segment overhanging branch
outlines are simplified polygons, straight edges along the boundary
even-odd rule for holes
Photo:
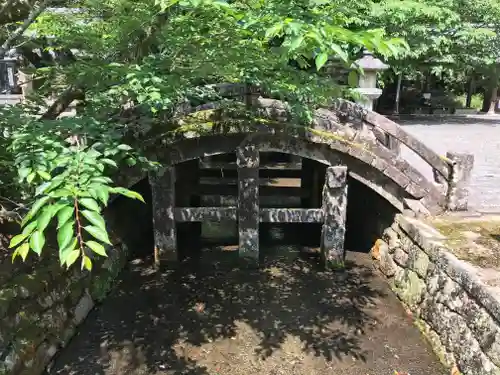
[[[18,39],[36,19],[50,4],[52,0],[44,0],[39,6],[33,7],[27,19],[23,23],[23,24],[16,29],[5,41],[0,48],[0,58],[3,58],[8,50],[16,39]]]
[[[80,100],[84,99],[84,91],[80,89],[73,86],[68,87],[55,101],[40,118],[42,120],[53,120],[57,118],[61,113],[65,111],[74,100]]]

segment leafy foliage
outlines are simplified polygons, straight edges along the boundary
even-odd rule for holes
[[[360,21],[366,26],[383,27],[388,34],[403,37],[408,42],[410,49],[402,56],[398,57],[390,63],[398,69],[409,71],[417,69],[424,70],[427,66],[433,74],[439,75],[446,73],[450,76],[459,75],[464,71],[474,69],[480,69],[495,63],[500,54],[497,34],[500,29],[500,3],[495,0],[475,0],[471,1],[455,0],[442,1],[438,0],[386,0],[371,4]]]
[[[110,244],[102,211],[113,193],[131,198],[142,200],[140,195],[123,187],[115,186],[112,178],[117,168],[140,167],[149,170],[158,166],[147,159],[145,134],[161,129],[175,113],[178,106],[188,102],[195,104],[220,99],[212,84],[223,82],[253,84],[264,88],[273,96],[286,99],[305,122],[310,118],[310,109],[339,95],[344,89],[332,78],[320,73],[332,57],[349,67],[360,49],[367,48],[386,56],[398,56],[407,48],[403,39],[387,38],[383,28],[373,27],[352,30],[347,25],[352,16],[342,1],[277,1],[238,0],[229,2],[214,0],[111,0],[66,2],[74,11],[41,13],[29,27],[30,39],[7,28],[7,40],[42,46],[56,54],[73,51],[69,59],[56,59],[50,66],[37,69],[26,65],[25,70],[34,74],[42,84],[28,102],[15,107],[0,109],[0,123],[3,129],[4,176],[18,175],[17,182],[2,194],[16,197],[23,207],[29,207],[22,220],[22,232],[10,241],[16,257],[26,258],[30,252],[42,254],[49,230],[56,230],[61,265],[69,267],[80,259],[82,268],[91,269],[93,256],[106,256],[106,246]],[[66,98],[76,92],[82,93],[84,101],[76,116],[57,118],[57,114],[47,116],[46,101],[48,97]]]

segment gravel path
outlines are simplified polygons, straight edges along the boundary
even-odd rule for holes
[[[312,259],[302,259],[292,250],[267,257],[261,270],[236,269],[228,266],[219,267],[212,257],[201,267],[160,274],[151,273],[146,262],[135,262],[124,272],[116,290],[105,303],[90,314],[75,337],[57,359],[48,374],[102,375],[392,375],[396,371],[406,371],[413,375],[443,375],[447,374],[384,280],[373,272],[369,254],[350,253],[347,260],[348,271],[345,275],[320,272]],[[212,250],[206,256],[216,256]]]
[[[493,118],[476,118],[454,117],[440,119],[436,118],[404,120],[397,121],[409,132],[424,142],[438,153],[445,155],[447,151],[465,152],[474,154],[475,158],[470,194],[470,202],[471,208],[483,212],[500,212],[500,117],[496,116]],[[401,154],[429,178],[433,177],[429,166],[413,153],[404,148]]]

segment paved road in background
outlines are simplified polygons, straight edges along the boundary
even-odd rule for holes
[[[472,178],[469,203],[471,208],[483,212],[500,212],[500,115],[493,118],[468,118],[464,117],[434,118],[419,118],[408,120],[397,120],[406,130],[424,142],[435,151],[443,155],[448,151],[453,151],[471,153],[475,154],[475,163]],[[404,147],[401,154],[429,178],[432,178],[432,172],[429,166],[413,153]]]

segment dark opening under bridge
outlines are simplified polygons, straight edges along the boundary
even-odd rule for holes
[[[473,163],[473,156],[450,152],[445,156],[438,155],[408,133],[399,125],[385,117],[344,100],[336,100],[327,108],[315,109],[312,123],[306,127],[299,124],[285,102],[267,98],[259,90],[246,85],[224,84],[215,86],[222,100],[197,106],[186,105],[179,108],[171,121],[175,129],[162,134],[156,134],[149,153],[164,166],[161,170],[149,176],[152,192],[156,263],[178,261],[177,232],[187,233],[195,243],[201,233],[200,221],[238,221],[239,255],[256,263],[259,257],[259,223],[272,222],[299,223],[322,223],[321,238],[321,252],[324,262],[342,263],[346,222],[348,176],[366,185],[388,201],[399,211],[409,210],[417,214],[432,215],[446,211],[467,210],[467,188]],[[224,154],[234,154],[232,161],[219,166],[224,177],[229,168],[237,169],[235,185],[226,186],[202,183],[202,177],[217,176],[206,171],[214,168],[214,156]],[[400,156],[400,148],[403,144],[423,159],[433,169],[435,181],[430,181]],[[301,204],[295,208],[259,207],[260,196],[284,195],[301,197]],[[289,154],[301,170],[293,172],[290,165],[270,173],[270,166],[260,160],[267,153]],[[300,186],[280,188],[268,186],[260,187],[259,176],[274,178],[291,176],[300,178]],[[201,206],[200,196],[230,195],[238,197],[230,206]],[[227,99],[241,103],[241,108],[227,107]],[[205,162],[210,168],[202,168]]]

